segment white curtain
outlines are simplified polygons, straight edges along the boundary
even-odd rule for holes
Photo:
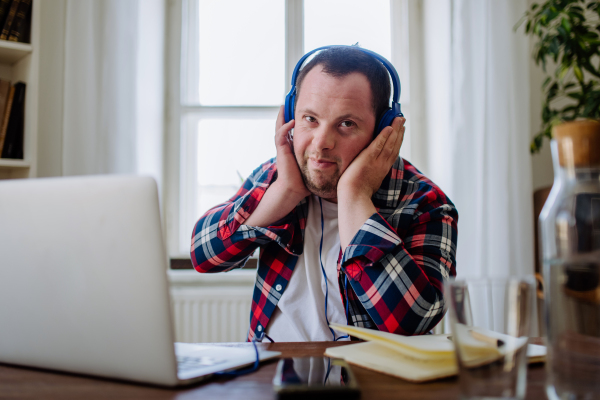
[[[427,0],[422,3],[424,76],[421,88],[425,94],[422,106],[425,110],[424,132],[421,138],[413,138],[421,143],[415,156],[427,174],[451,197],[459,212],[457,266],[457,275],[464,277],[503,277],[533,273],[533,227],[531,160],[529,152],[529,59],[528,40],[520,29],[517,33],[512,29],[526,10],[526,2],[521,0],[454,0],[447,2]]]
[[[164,125],[164,77],[165,7],[164,0],[67,0],[65,14],[65,49],[63,131],[63,175],[72,175],[116,173],[141,173],[153,175],[160,184],[162,177],[162,149]]]

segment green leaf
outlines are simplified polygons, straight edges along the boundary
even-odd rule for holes
[[[556,82],[554,82],[550,87],[548,90],[547,97],[548,102],[555,96],[558,90],[558,83]]]
[[[539,152],[539,148],[536,145],[535,141],[533,139],[530,145],[530,154],[537,154],[535,153]]]
[[[573,15],[575,20],[576,19],[578,20],[574,22],[580,22],[585,21],[585,17],[584,17],[583,13],[579,12],[571,12],[573,13],[569,13],[569,15]]]
[[[562,114],[566,114],[567,113],[576,111],[578,108],[578,106],[572,105],[573,106],[569,106],[562,109],[561,112]]]
[[[548,84],[549,83],[551,82],[551,77],[547,77],[543,83],[542,85],[542,89],[544,89]]]
[[[551,132],[552,127],[553,127],[559,124],[565,120],[556,114],[558,113],[555,113],[555,115],[551,121],[550,120],[550,125],[549,129]]]
[[[564,28],[565,27],[559,26],[557,29],[561,37],[563,37],[565,41],[568,37],[569,36],[567,32]]]
[[[570,33],[571,29],[571,25],[567,18],[563,17],[561,21],[561,24],[563,28],[564,28],[567,33]]]
[[[590,62],[589,60],[585,60],[582,65],[584,69],[591,73],[593,75],[599,78],[600,78],[600,71],[594,67]]]
[[[569,70],[569,66],[561,65],[558,76],[559,81],[562,81],[568,72]]]
[[[551,42],[549,48],[550,53],[553,54],[555,63],[557,61],[560,49],[560,45],[559,42],[558,37],[553,37]]]
[[[587,103],[582,116],[585,117],[592,117],[596,115],[597,111],[600,106],[600,101],[593,101],[588,103]]]
[[[527,16],[528,15],[523,15],[519,20],[513,27],[513,30],[515,31],[519,30],[518,29],[523,23],[526,20]],[[527,30],[526,31],[527,33]]]
[[[539,147],[535,141],[535,138],[534,138],[531,143],[530,146],[530,154],[532,154],[532,155],[537,153],[540,151]]]
[[[570,40],[565,43],[563,50],[564,58],[567,59],[569,64],[571,64],[574,57],[573,45],[574,41]]]
[[[582,82],[583,80],[583,74],[580,68],[576,64],[572,66],[576,77],[578,80],[578,81]]]
[[[575,6],[571,6],[570,10],[578,13],[584,13],[584,11],[580,6],[574,5]]]

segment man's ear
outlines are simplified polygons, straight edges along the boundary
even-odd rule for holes
[[[293,128],[287,132],[286,138],[289,145],[295,157],[295,155],[293,143]]]

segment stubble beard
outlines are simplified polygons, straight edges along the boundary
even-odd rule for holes
[[[298,163],[302,178],[307,189],[313,194],[325,199],[333,199],[337,197],[337,186],[341,175],[338,163],[336,159],[336,167],[332,174],[328,176],[320,172],[308,170],[308,162],[309,156],[306,154],[301,163]],[[318,179],[319,176],[324,179]]]

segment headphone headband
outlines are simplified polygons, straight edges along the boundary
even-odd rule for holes
[[[291,82],[292,87],[285,99],[284,112],[285,123],[295,118],[294,117],[295,99],[297,94],[296,89],[296,82],[298,74],[307,58],[316,52],[328,49],[337,48],[353,48],[371,56],[383,64],[391,78],[393,86],[392,102],[391,106],[380,118],[376,126],[375,135],[379,134],[381,130],[390,125],[397,116],[403,116],[399,102],[401,88],[399,76],[391,63],[386,59],[380,55],[372,51],[355,46],[334,45],[320,47],[305,54],[298,62],[293,72]]]
[[[401,86],[399,77],[393,65],[384,57],[370,50],[361,48],[357,46],[335,45],[328,45],[313,50],[305,54],[297,63],[292,75],[291,81],[292,89],[296,88],[296,81],[298,74],[302,67],[306,59],[316,52],[333,48],[351,48],[356,49],[370,55],[382,63],[391,76],[393,85],[393,91],[392,102],[398,103],[401,91]]]

